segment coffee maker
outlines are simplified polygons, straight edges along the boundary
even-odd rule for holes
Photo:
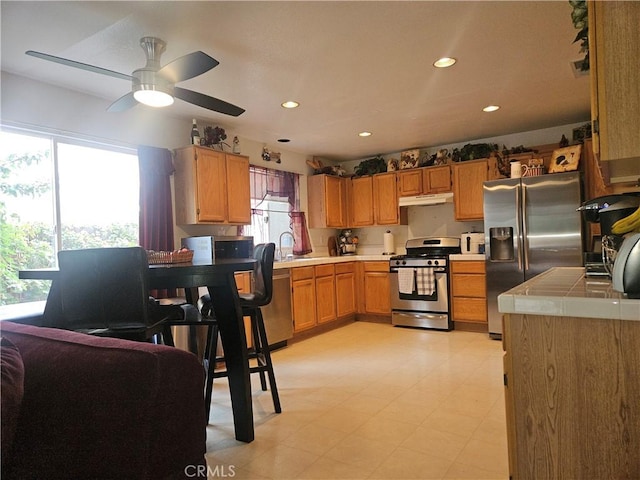
[[[587,276],[612,276],[615,260],[624,240],[623,236],[612,233],[612,226],[618,221],[633,213],[640,205],[640,192],[628,192],[628,193],[598,197],[585,202],[577,209],[582,212],[585,221],[599,224],[601,236],[595,240],[592,252],[585,252],[585,272]]]

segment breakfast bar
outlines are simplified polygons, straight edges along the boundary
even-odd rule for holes
[[[637,407],[640,394],[640,300],[628,299],[625,295],[614,290],[608,277],[585,277],[583,268],[553,268],[498,296],[499,309],[503,316],[504,375],[510,478],[635,478],[640,470],[640,411]]]

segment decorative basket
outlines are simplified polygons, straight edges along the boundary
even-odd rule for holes
[[[156,251],[148,250],[147,252],[148,264],[160,264],[183,263],[191,262],[195,253],[191,250],[169,251]]]

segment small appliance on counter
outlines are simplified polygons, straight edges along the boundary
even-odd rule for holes
[[[484,249],[485,237],[484,232],[466,232],[461,235],[461,254],[484,254]]]
[[[252,258],[253,254],[254,240],[252,236],[199,236],[197,237],[187,237],[181,239],[182,246],[188,248],[194,252],[193,261],[195,263],[205,262],[213,260],[217,258]]]
[[[636,233],[625,238],[616,256],[613,268],[612,281],[612,286],[614,290],[624,293],[631,299],[640,299],[640,233]]]
[[[353,235],[351,229],[342,230],[338,238],[338,249],[339,255],[354,255],[357,253],[358,237]]]

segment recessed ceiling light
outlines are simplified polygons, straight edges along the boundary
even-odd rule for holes
[[[449,67],[455,64],[457,60],[454,58],[448,57],[444,57],[439,59],[433,63],[434,67],[439,68],[444,68]]]
[[[290,139],[286,138],[281,138],[276,141],[283,143],[287,143],[290,142]]]
[[[492,112],[497,111],[500,107],[496,105],[490,105],[488,106],[483,108],[483,111],[486,112]]]
[[[372,135],[372,133],[367,131],[364,131],[357,134],[361,137],[367,137]]]
[[[295,108],[299,106],[299,103],[295,101],[286,101],[281,104],[282,107],[289,109]]]

